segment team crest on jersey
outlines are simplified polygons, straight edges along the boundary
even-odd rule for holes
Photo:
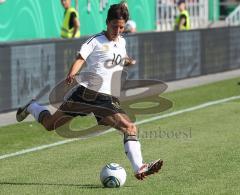
[[[109,46],[107,45],[103,45],[102,50],[105,51],[109,51]]]

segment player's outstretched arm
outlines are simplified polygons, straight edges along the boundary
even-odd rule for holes
[[[69,85],[70,84],[73,82],[75,76],[83,66],[85,62],[85,60],[80,56],[82,55],[79,55],[74,62],[71,67],[67,76],[66,81]]]

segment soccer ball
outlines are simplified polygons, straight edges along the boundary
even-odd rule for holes
[[[104,187],[111,188],[117,188],[123,186],[126,180],[126,173],[125,169],[118,164],[116,163],[110,163],[106,165],[102,168],[100,175],[100,179]]]

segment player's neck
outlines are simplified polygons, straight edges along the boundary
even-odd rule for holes
[[[117,42],[119,38],[119,37],[114,38],[112,37],[111,36],[107,31],[103,31],[106,38],[110,41],[112,41]]]

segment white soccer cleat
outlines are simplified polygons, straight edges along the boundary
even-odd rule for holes
[[[139,180],[142,180],[149,175],[156,173],[160,170],[163,164],[163,160],[157,159],[159,160],[154,161],[150,163],[145,164],[139,169],[137,173],[135,173],[135,177]]]
[[[27,111],[28,106],[35,101],[33,98],[32,100],[22,107],[18,108],[16,115],[16,120],[19,122],[23,121],[30,113]]]

